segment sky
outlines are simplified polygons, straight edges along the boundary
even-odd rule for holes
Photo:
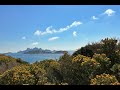
[[[36,47],[44,49],[57,50],[75,50],[89,43],[94,42],[98,42],[102,39],[106,38],[107,37],[113,37],[120,38],[120,5],[0,5],[0,53],[12,52],[16,52],[20,50],[24,50],[27,48],[32,48]]]

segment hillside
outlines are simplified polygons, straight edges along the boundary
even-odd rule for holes
[[[0,74],[1,74],[7,70],[12,68],[16,66],[18,66],[22,64],[29,64],[27,62],[20,60],[22,59],[18,59],[8,56],[6,56],[2,54],[0,54]]]

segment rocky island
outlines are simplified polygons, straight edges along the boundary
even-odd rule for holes
[[[45,49],[34,47],[36,48],[28,48],[25,50],[17,52],[17,53],[28,54],[63,54],[68,51],[58,50],[51,50],[47,49],[43,50]]]

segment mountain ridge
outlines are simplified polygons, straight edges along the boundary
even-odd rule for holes
[[[18,51],[17,53],[28,54],[62,54],[68,51],[64,50],[54,50],[44,49],[35,47],[33,48],[27,48],[27,49],[22,51]]]

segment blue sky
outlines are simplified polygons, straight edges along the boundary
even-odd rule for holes
[[[9,52],[15,52],[20,50],[24,50],[27,48],[32,48],[37,47],[45,49],[49,49],[54,50],[52,49],[61,50],[75,50],[91,42],[99,41],[104,38],[109,37],[114,37],[119,38],[120,36],[120,5],[1,5],[0,8],[0,53]]]

